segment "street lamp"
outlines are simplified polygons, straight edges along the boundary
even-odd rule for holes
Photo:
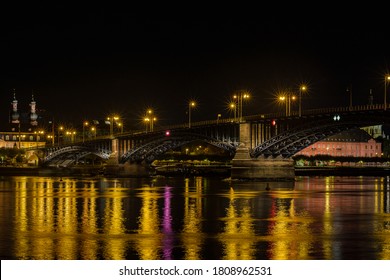
[[[152,132],[153,132],[154,128],[154,122],[158,119],[154,116],[153,115],[153,111],[152,109],[148,109],[146,113],[146,115],[144,119],[146,127],[145,128],[147,133],[148,131],[148,123],[149,125],[149,131]]]
[[[72,143],[73,143],[75,139],[76,131],[67,131],[66,133],[70,138]]]
[[[390,80],[390,75],[386,75],[385,77],[385,81],[384,96],[384,110],[388,109],[387,108],[387,84]]]
[[[64,127],[63,126],[59,126],[58,129],[58,145],[60,145],[60,132],[63,131]]]
[[[233,111],[234,113],[234,121],[236,121],[237,115],[237,105],[235,101],[232,101],[229,105],[229,110]]]
[[[150,131],[153,132],[154,128],[154,122],[158,119],[155,117],[151,117],[150,120]]]
[[[221,119],[221,114],[218,114],[217,117],[217,126],[219,122],[220,117]]]
[[[285,108],[286,112],[285,110],[286,117],[288,114],[288,103],[286,99],[288,98],[285,96],[280,96],[279,99],[280,102],[286,102],[286,107],[285,105],[286,110]]]
[[[91,131],[95,139],[96,139],[97,132],[97,128],[93,126],[91,127]]]
[[[41,141],[41,135],[43,136],[45,132],[42,130],[37,131],[33,132],[36,134],[36,143],[38,146],[38,142]],[[19,143],[19,147],[20,149],[20,145]],[[20,137],[18,138],[20,139]],[[20,144],[20,140],[19,141]]]
[[[150,121],[151,120],[147,117],[144,118],[145,126],[145,131],[147,134],[148,130],[148,126]]]
[[[89,125],[88,121],[84,121],[83,124],[83,136],[82,134],[83,140],[83,144],[85,140],[85,127]]]
[[[110,134],[112,137],[113,133],[114,122],[118,120],[120,118],[116,116],[110,116],[112,117],[107,117],[107,121],[109,121],[110,127]]]
[[[233,96],[234,100],[236,100],[236,102],[238,110],[238,117],[240,122],[242,121],[243,111],[243,100],[248,99],[249,99],[250,96],[248,92],[246,91],[241,91],[239,92]]]
[[[189,122],[188,127],[191,128],[191,108],[192,108],[196,106],[196,102],[194,101],[190,101],[188,105],[188,115],[189,117],[188,124]]]
[[[306,91],[306,89],[307,89],[305,85],[301,85],[299,89],[299,117],[301,117],[302,113],[302,92]]]
[[[282,102],[286,102],[286,116],[290,116],[291,114],[291,101],[293,101],[297,98],[295,96],[288,92],[278,98]]]
[[[119,122],[118,121],[117,125],[120,129],[121,133],[123,133],[123,123]]]

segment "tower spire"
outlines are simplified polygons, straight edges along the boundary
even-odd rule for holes
[[[13,98],[14,98],[11,104],[12,106],[11,119],[11,123],[17,124],[21,122],[19,120],[18,105],[18,101],[16,99],[16,93],[14,88],[13,91]]]
[[[38,116],[36,112],[36,103],[34,99],[34,95],[32,90],[32,100],[30,104],[30,124],[34,126],[36,126],[38,124],[37,120]]]

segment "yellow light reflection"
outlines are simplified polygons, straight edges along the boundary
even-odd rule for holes
[[[256,249],[255,246],[255,233],[253,226],[252,210],[249,204],[249,199],[245,199],[236,200],[234,189],[230,187],[229,198],[229,204],[226,210],[225,226],[222,233],[219,234],[219,238],[223,244],[224,248],[224,252],[223,259],[249,260],[254,258]]]
[[[58,238],[57,255],[59,259],[67,260],[66,259],[72,260],[77,259],[77,254],[78,248],[77,239],[73,237],[77,234],[77,224],[78,226],[77,216],[76,184],[75,180],[68,179],[61,182],[59,186],[57,196],[58,194],[57,219],[57,224],[56,231],[58,234]]]
[[[276,194],[272,207],[271,213],[273,213],[272,223],[269,232],[271,242],[271,246],[268,251],[270,259],[284,260],[293,259],[311,259],[310,254],[310,249],[313,243],[313,236],[310,228],[311,220],[305,212],[301,213],[295,209],[295,203],[294,199],[286,198],[281,198],[284,194]]]
[[[139,226],[138,231],[139,236],[135,242],[135,247],[141,260],[154,260],[159,259],[159,249],[161,246],[161,235],[159,231],[159,222],[158,199],[158,195],[153,187],[147,185],[143,187],[140,196],[142,200],[142,204],[138,221]]]
[[[15,254],[22,259],[26,259],[29,255],[29,240],[25,236],[28,231],[28,224],[27,193],[27,179],[23,177],[18,181],[16,183],[15,209]]]
[[[380,216],[383,221],[380,228],[378,230],[378,235],[381,240],[377,243],[382,245],[382,249],[380,253],[378,259],[383,260],[390,260],[390,177],[387,176],[381,180],[380,186],[375,185],[376,189],[379,188],[378,195],[378,199],[380,202],[378,204]]]
[[[184,216],[183,221],[184,223],[182,233],[182,242],[185,254],[185,259],[190,260],[195,260],[200,259],[201,246],[203,242],[201,226],[202,212],[202,180],[196,177],[195,184],[195,190],[191,192],[190,185],[190,179],[186,177],[185,182],[185,191]]]
[[[105,198],[105,204],[103,224],[103,232],[108,236],[105,240],[104,247],[104,259],[117,260],[125,259],[125,255],[126,249],[124,235],[125,231],[124,222],[122,196],[121,189],[115,187],[110,189],[110,197]]]
[[[95,184],[95,182],[91,181],[86,189],[82,194],[83,200],[83,206],[81,220],[81,230],[83,234],[86,238],[81,240],[81,250],[80,254],[82,259],[92,260],[97,259],[99,247],[97,241],[95,237],[98,233],[97,222],[97,200],[98,190]],[[91,238],[87,238],[88,235]]]
[[[323,231],[324,235],[328,236],[332,235],[334,230],[333,225],[333,216],[331,210],[331,191],[332,191],[334,187],[334,183],[331,179],[334,177],[326,177],[325,180],[325,200],[323,218]],[[324,238],[322,245],[325,258],[326,259],[332,259],[332,248],[333,240],[330,238],[326,238],[325,240]]]

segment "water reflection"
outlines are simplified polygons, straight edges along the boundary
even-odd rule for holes
[[[164,186],[164,198],[163,217],[162,221],[163,227],[163,234],[164,238],[163,243],[163,259],[168,260],[174,259],[173,258],[172,254],[174,243],[174,231],[172,227],[172,220],[171,207],[172,191],[172,187],[168,186]]]
[[[159,213],[158,200],[159,196],[158,189],[153,186],[148,185],[144,185],[141,190],[139,196],[142,201],[142,205],[140,209],[140,213],[138,217],[138,221],[139,227],[137,232],[138,234],[135,244],[136,249],[141,260],[147,260],[160,259],[158,250],[162,245],[162,241],[160,231]]]
[[[81,199],[82,207],[82,211],[80,225],[80,229],[84,236],[81,240],[80,249],[80,259],[91,259],[93,260],[98,258],[98,252],[99,246],[98,241],[96,237],[98,233],[98,218],[97,209],[98,189],[95,181],[85,182],[85,188],[81,191],[82,201]]]
[[[57,207],[53,209],[54,208],[46,208],[51,212],[57,216],[56,222],[55,231],[58,238],[57,254],[59,259],[77,259],[77,248],[78,250],[77,238],[74,237],[77,233],[78,220],[76,190],[76,182],[73,180],[67,180],[60,183],[58,187],[57,194]],[[41,203],[44,204],[44,201]]]
[[[268,251],[269,259],[276,259],[280,260],[291,259],[311,259],[310,254],[310,250],[313,245],[314,237],[310,228],[311,220],[309,215],[305,212],[300,212],[300,210],[295,208],[295,200],[292,198],[275,198],[273,201],[271,215],[271,221],[268,232],[271,238],[270,246]]]
[[[248,197],[240,198],[236,197],[236,194],[233,188],[230,188],[228,197],[229,201],[226,211],[226,216],[223,220],[225,222],[219,237],[223,245],[224,250],[223,259],[235,259],[239,260],[241,259],[248,260],[254,258],[255,248],[255,241],[254,220],[252,216],[252,210],[250,204],[250,198]]]
[[[29,177],[18,176],[14,177],[0,177],[0,200],[2,207],[0,211],[0,249],[4,258],[25,259],[139,259],[143,260],[164,259],[368,259],[390,259],[390,190],[389,177],[298,177],[296,182],[276,182],[269,184],[262,182],[230,182],[199,177],[155,180],[91,178],[93,179]]]
[[[106,236],[104,246],[104,252],[103,257],[106,259],[125,259],[125,252],[126,248],[123,236],[125,232],[124,221],[124,215],[122,193],[120,188],[112,187],[107,195],[104,200],[103,217],[103,234]]]
[[[194,187],[189,186],[191,182],[189,178],[185,178],[184,183],[184,210],[183,225],[181,237],[184,253],[184,259],[193,260],[202,259],[201,252],[202,247],[204,239],[201,226],[202,218],[202,190],[203,190],[201,177],[196,177],[194,181]]]

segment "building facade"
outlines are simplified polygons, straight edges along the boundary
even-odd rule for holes
[[[382,150],[381,143],[379,143],[368,134],[365,130],[361,129],[353,129],[355,130],[346,131],[336,135],[331,136],[321,141],[319,141],[307,147],[296,154],[297,155],[313,156],[320,155],[327,155],[337,157],[382,157]]]
[[[39,133],[40,132],[0,132],[0,148],[13,148],[24,149],[28,148],[45,146],[46,144],[46,140],[44,135]]]

